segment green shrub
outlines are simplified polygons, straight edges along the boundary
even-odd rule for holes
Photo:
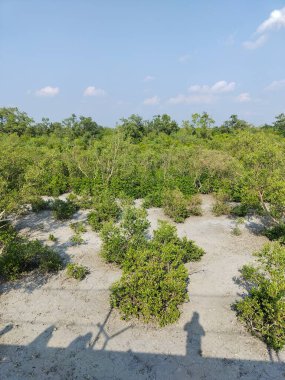
[[[198,194],[194,194],[196,195],[191,196],[188,202],[188,204],[187,208],[190,215],[199,216],[203,215],[202,214],[202,207],[201,209],[202,202],[201,198]]]
[[[117,221],[120,215],[121,211],[120,207],[118,205],[115,200],[111,197],[105,195],[96,200],[94,204],[94,211],[91,211],[88,216],[88,222],[94,231],[100,231],[104,223],[108,221]]]
[[[32,211],[35,212],[39,212],[45,210],[47,210],[51,208],[51,201],[46,201],[41,198],[42,197],[38,197],[34,199],[31,202]]]
[[[162,195],[161,191],[154,191],[146,196],[144,199],[143,206],[144,208],[157,207],[162,207]]]
[[[164,192],[162,198],[162,202],[163,208],[165,213],[176,222],[179,223],[184,221],[190,214],[188,208],[188,204],[187,200],[179,189],[174,189],[176,190],[168,190]]]
[[[281,244],[285,244],[285,224],[279,224],[266,229],[264,235],[270,240],[278,240]]]
[[[70,226],[74,231],[77,234],[85,233],[87,230],[85,226],[84,222],[73,222],[75,223],[71,223]]]
[[[100,234],[103,242],[102,246],[101,253],[107,262],[113,262],[119,264],[123,262],[126,252],[128,248],[128,241],[121,228],[113,223],[115,222],[108,222],[103,225]]]
[[[216,216],[229,215],[231,211],[231,209],[230,205],[223,201],[219,200],[217,200],[214,204],[212,210],[213,214]]]
[[[244,224],[244,219],[241,217],[240,217],[235,220],[235,225],[232,230],[232,234],[236,236],[240,236],[242,234],[242,230],[240,229],[240,225]]]
[[[74,234],[71,238],[71,241],[73,245],[80,245],[84,243],[84,241],[80,234],[78,233]]]
[[[204,254],[204,250],[198,247],[192,240],[188,240],[186,237],[180,238],[178,236],[176,227],[172,225],[165,221],[159,221],[158,229],[154,231],[154,236],[152,241],[152,245],[157,246],[161,246],[170,243],[174,244],[183,251],[183,257],[182,262],[185,263],[191,261],[199,261]]]
[[[244,285],[245,289],[249,289],[247,295],[241,300],[235,303],[235,307],[239,319],[249,328],[252,333],[260,338],[269,346],[277,351],[283,348],[285,344],[285,279],[284,275],[285,271],[285,248],[278,243],[271,243],[266,245],[256,254],[258,266],[246,265],[242,268],[241,273],[242,284]]]
[[[179,259],[181,255],[181,250],[171,243],[159,248],[130,250],[128,253],[128,257],[124,265],[125,269],[121,280],[114,284],[111,289],[111,306],[119,308],[123,318],[128,319],[132,317],[141,318],[146,322],[152,321],[157,322],[162,326],[176,321],[180,315],[179,305],[188,299],[187,290],[187,286],[188,274],[186,269]],[[127,268],[127,263],[131,264],[131,268]]]
[[[231,208],[230,213],[235,216],[241,217],[245,217],[249,212],[249,210],[248,206],[244,204],[239,204],[241,205],[237,205]]]
[[[196,246],[192,241],[188,241],[185,237],[181,239],[178,237],[176,227],[164,221],[159,221],[159,227],[154,233],[153,239],[141,245],[129,246],[123,256],[121,262],[123,270],[123,275],[120,281],[114,284],[111,290],[111,306],[119,308],[123,318],[128,319],[132,317],[142,318],[146,322],[153,321],[158,323],[162,326],[176,321],[180,317],[179,305],[188,299],[187,290],[188,273],[183,263],[190,261],[194,261],[199,260],[204,253],[202,249]]]
[[[17,237],[7,243],[4,247],[0,256],[0,276],[7,280],[13,280],[19,277],[22,273],[31,271],[38,268],[42,273],[57,271],[62,267],[62,261],[58,253],[47,247],[37,240],[33,241],[29,241],[26,239]]]
[[[56,242],[57,240],[57,239],[53,234],[49,234],[49,238],[48,239],[53,242]]]
[[[4,221],[0,221],[0,248],[16,238],[17,234],[16,230],[14,228],[11,224],[11,223]]]
[[[68,263],[66,269],[67,267],[67,276],[70,277],[71,277],[80,281],[84,279],[89,273],[89,270],[84,266],[77,264]]]
[[[146,237],[146,233],[150,225],[150,224],[147,219],[147,214],[144,208],[138,208],[134,206],[129,206],[124,209],[122,215],[121,226],[123,229],[125,234],[129,239],[134,237],[135,236],[140,236],[144,238]]]
[[[78,208],[73,202],[69,201],[70,200],[65,201],[58,199],[56,199],[53,204],[52,207],[52,212],[54,217],[58,220],[63,220],[70,219],[78,209]]]
[[[146,233],[149,226],[149,223],[146,218],[146,214],[145,210],[137,208],[133,206],[128,206],[123,212],[121,222],[119,226],[115,225],[114,222],[109,222],[105,223],[101,231],[100,235],[103,241],[101,253],[107,262],[113,262],[118,264],[122,264],[128,249],[132,247],[134,248],[146,245],[147,239]]]

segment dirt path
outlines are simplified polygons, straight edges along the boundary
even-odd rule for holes
[[[24,281],[2,286],[0,302],[1,321],[0,328],[0,380],[51,379],[187,379],[285,379],[284,352],[280,354],[279,360],[272,354],[273,363],[265,346],[258,340],[250,335],[237,321],[231,305],[241,291],[233,279],[242,265],[252,260],[251,253],[262,246],[266,239],[251,233],[252,222],[243,228],[242,236],[232,236],[231,231],[233,221],[225,217],[215,217],[210,213],[212,198],[204,195],[203,200],[204,216],[189,218],[185,223],[177,225],[180,236],[188,236],[207,251],[201,262],[187,265],[191,275],[189,286],[190,302],[183,305],[181,318],[176,324],[158,330],[153,326],[145,326],[135,321],[127,322],[121,320],[116,312],[109,309],[109,286],[122,275],[118,269],[104,263],[99,256],[100,242],[98,235],[90,231],[83,236],[86,244],[76,247],[71,246],[69,241],[72,234],[69,223],[55,222],[48,212],[29,215],[20,222],[19,228],[46,242],[49,234],[54,234],[58,239],[55,246],[67,258],[88,266],[91,272],[87,278],[79,283],[75,280],[67,279],[64,272],[46,279],[38,278],[28,278]],[[159,219],[167,219],[160,209],[149,209],[149,219],[154,229]],[[75,220],[84,220],[87,212],[79,212]]]

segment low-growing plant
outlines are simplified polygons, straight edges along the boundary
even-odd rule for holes
[[[120,216],[121,210],[114,198],[105,195],[96,200],[94,204],[94,211],[91,211],[88,216],[88,222],[94,231],[100,231],[104,223],[108,221],[117,221]]]
[[[157,207],[162,207],[162,192],[159,190],[158,190],[151,193],[147,194],[145,198],[144,197],[143,206],[144,208]]]
[[[133,206],[129,206],[123,211],[121,223],[117,225],[113,222],[109,222],[105,223],[100,233],[103,243],[101,253],[107,262],[113,262],[121,265],[129,248],[133,247],[134,248],[145,245],[147,241],[147,237],[146,235],[149,224],[146,218],[146,213],[144,209],[140,209]]]
[[[231,208],[229,204],[225,202],[220,200],[216,200],[216,201],[213,206],[212,211],[215,216],[219,216],[226,215],[230,214],[231,210]]]
[[[266,229],[264,233],[267,238],[272,241],[277,240],[282,244],[285,245],[285,224],[282,223],[282,224],[272,226]]]
[[[234,216],[240,217],[244,217],[249,213],[249,209],[247,205],[243,204],[238,204],[240,205],[236,205],[231,208],[230,213]]]
[[[201,208],[202,202],[201,198],[199,194],[192,195],[188,202],[188,206],[187,207],[190,215],[199,216],[203,215],[202,214],[202,206]]]
[[[84,243],[84,240],[79,233],[74,234],[71,238],[71,241],[73,245],[80,245]]]
[[[57,240],[57,239],[53,234],[49,234],[49,238],[48,239],[53,242],[56,242]]]
[[[66,268],[68,277],[71,277],[80,281],[84,279],[89,273],[89,269],[84,266],[78,264],[72,263],[68,263]]]
[[[52,207],[52,212],[54,217],[58,220],[63,220],[70,219],[78,209],[78,208],[73,202],[69,201],[70,200],[65,201],[58,199],[56,199],[53,204]]]
[[[176,321],[180,315],[179,305],[188,299],[187,288],[188,273],[183,264],[177,259],[181,254],[179,248],[170,243],[158,249],[151,248],[132,250],[128,251],[128,257],[124,265],[125,269],[122,278],[111,287],[111,306],[119,308],[123,318],[128,319],[132,317],[141,318],[146,322],[152,321],[157,322],[162,326]],[[131,268],[127,268],[127,264],[131,264]]]
[[[235,307],[238,317],[248,328],[252,333],[260,338],[270,347],[277,351],[281,350],[285,345],[285,248],[278,243],[270,243],[265,245],[262,249],[254,254],[257,258],[257,266],[245,265],[241,270],[241,283],[248,292],[246,296],[241,300],[236,302]]]
[[[0,221],[0,249],[5,245],[16,238],[17,234],[16,230],[14,228],[10,222],[4,221]]]
[[[235,220],[235,225],[232,229],[232,234],[236,236],[240,236],[242,233],[242,231],[240,227],[244,222],[244,219],[240,217]]]
[[[46,201],[40,197],[36,197],[38,198],[34,198],[31,202],[32,211],[35,212],[39,212],[45,210],[47,210],[51,208],[52,202],[50,201]]]
[[[204,250],[196,245],[192,240],[188,240],[186,237],[180,238],[178,236],[176,227],[165,221],[159,221],[158,229],[154,231],[154,235],[151,244],[159,246],[164,245],[170,243],[172,243],[183,250],[184,255],[182,260],[184,264],[185,263],[191,261],[199,261],[204,254]]]
[[[87,230],[85,225],[84,222],[73,222],[75,223],[71,223],[70,226],[74,231],[77,234],[85,233]]]
[[[179,189],[176,189],[172,190],[168,190],[164,191],[162,198],[162,202],[163,208],[165,213],[176,222],[179,223],[183,222],[190,214],[188,208],[188,204],[187,200],[183,194]]]
[[[151,321],[159,323],[162,326],[176,321],[180,315],[179,305],[188,299],[187,290],[188,273],[183,264],[186,262],[199,260],[204,253],[202,249],[196,246],[194,242],[188,241],[185,237],[181,239],[178,237],[176,227],[164,221],[160,221],[158,230],[154,231],[154,236],[152,240],[146,241],[144,245],[129,246],[122,257],[123,277],[111,287],[111,306],[119,308],[123,318],[128,319],[132,317],[140,318],[147,322]]]
[[[18,278],[22,273],[31,271],[38,268],[42,273],[57,271],[62,268],[62,260],[58,253],[50,248],[45,246],[39,240],[31,241],[21,237],[17,237],[5,244],[0,257],[0,276],[6,280],[13,280]]]

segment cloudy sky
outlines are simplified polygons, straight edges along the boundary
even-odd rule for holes
[[[179,121],[190,118],[192,113],[206,111],[210,113],[218,123],[235,113],[251,122],[258,124],[272,121],[277,114],[285,111],[285,1],[265,0],[136,0],[0,0],[0,106],[17,106],[38,120],[47,115],[52,120],[62,119],[73,113],[91,116],[101,124],[111,126],[122,117],[137,113],[147,118],[157,114],[168,113]]]

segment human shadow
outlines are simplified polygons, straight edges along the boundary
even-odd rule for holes
[[[194,312],[191,321],[185,324],[184,329],[187,333],[186,348],[186,355],[190,357],[193,357],[202,356],[202,348],[201,341],[203,336],[205,336],[205,332],[202,326],[199,321],[199,314],[196,312]]]
[[[0,345],[0,366],[1,380],[26,380],[30,379],[51,380],[78,379],[109,380],[184,380],[188,379],[201,380],[253,380],[257,379],[270,380],[284,379],[284,362],[263,361],[261,360],[231,359],[220,357],[205,357],[202,352],[202,340],[206,333],[200,321],[199,314],[194,312],[192,318],[184,327],[186,334],[186,354],[137,352],[131,349],[111,350],[106,350],[106,344],[101,348],[97,348],[97,336],[102,333],[111,314],[111,309],[102,323],[98,325],[99,331],[92,343],[92,332],[87,332],[77,337],[65,348],[53,346],[52,339],[57,332],[55,326],[50,326],[37,336],[29,345],[10,345],[4,344]],[[116,338],[126,330],[124,329],[115,334],[105,337],[107,342],[112,338]],[[120,347],[117,341],[116,347]]]

